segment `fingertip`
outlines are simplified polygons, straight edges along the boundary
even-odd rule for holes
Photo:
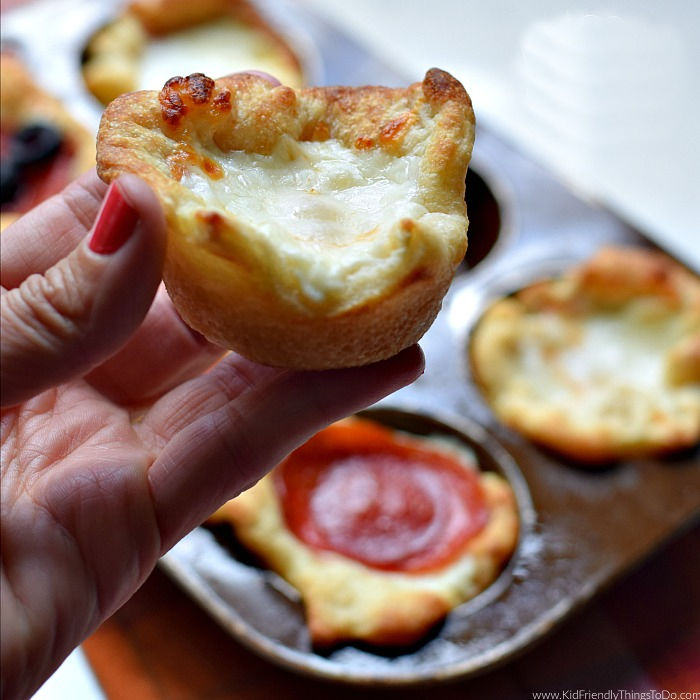
[[[405,384],[410,384],[421,376],[425,370],[425,356],[420,346],[416,344],[406,348],[393,357],[385,361],[390,364],[397,375],[397,379],[405,379]]]
[[[350,396],[359,391],[360,397],[364,399],[367,404],[378,400],[410,384],[419,378],[425,372],[425,358],[422,350],[419,345],[415,344],[403,350],[391,357],[372,364],[340,371],[348,374],[340,381],[348,387]]]
[[[270,74],[266,72],[258,70],[247,70],[245,71],[241,71],[223,76],[226,78],[230,77],[234,77],[237,75],[250,75],[258,77],[270,83],[274,86],[280,86],[282,83],[277,78]]]

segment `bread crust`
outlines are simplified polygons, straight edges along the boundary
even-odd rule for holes
[[[700,279],[662,253],[640,248],[605,247],[588,261],[570,269],[559,278],[535,283],[494,304],[486,311],[471,337],[470,356],[474,376],[497,417],[532,440],[574,460],[594,464],[634,456],[662,454],[689,447],[700,441]],[[604,363],[600,358],[608,355],[613,359]]]
[[[152,185],[163,203],[170,230],[164,278],[174,303],[185,320],[209,339],[265,364],[303,369],[321,369],[365,364],[389,357],[417,341],[434,320],[453,275],[466,250],[465,178],[474,138],[474,119],[469,97],[460,83],[448,74],[433,68],[423,81],[402,89],[378,87],[291,88],[273,85],[258,76],[243,73],[214,81],[202,75],[171,79],[160,93],[141,92],[121,97],[105,110],[98,137],[98,174],[108,183],[124,172],[136,173]],[[302,162],[307,146],[333,147],[347,158],[378,158],[391,164],[415,159],[415,204],[420,216],[401,216],[358,236],[373,251],[357,259],[342,272],[342,254],[355,255],[355,239],[344,246],[323,240],[299,244],[292,223],[283,235],[265,236],[248,219],[244,204],[233,201],[214,207],[186,186],[188,173],[196,172],[209,187],[225,181],[228,155],[243,153],[283,160],[291,150],[290,163]]]
[[[519,523],[516,501],[510,485],[500,476],[491,472],[481,472],[478,479],[490,515],[484,528],[469,540],[455,559],[435,570],[405,573],[376,569],[338,553],[313,549],[297,538],[286,525],[273,475],[267,475],[253,487],[220,508],[211,518],[212,523],[229,522],[242,544],[298,589],[301,596],[312,641],[319,648],[357,641],[382,646],[409,645],[419,641],[454,608],[481,592],[495,580],[514,551],[518,539]],[[434,450],[441,444],[427,439]],[[450,446],[450,455],[458,448]]]
[[[265,42],[266,50],[273,54],[279,69],[290,84],[301,85],[304,81],[303,71],[299,59],[282,35],[266,21],[254,5],[246,0],[132,0],[117,17],[94,34],[86,47],[82,71],[84,80],[91,93],[105,105],[122,94],[138,89],[142,57],[149,41],[198,26],[227,19],[238,23]],[[256,56],[251,54],[248,68],[255,68]]]
[[[70,180],[95,166],[95,140],[91,132],[72,116],[61,101],[39,86],[18,56],[3,50],[0,54],[0,70],[2,77],[0,84],[0,118],[4,129],[11,133],[16,132],[29,125],[37,123],[48,124],[59,130],[72,153],[72,161],[69,176]],[[0,230],[3,229],[18,217],[19,213],[8,210],[2,212],[0,220]]]

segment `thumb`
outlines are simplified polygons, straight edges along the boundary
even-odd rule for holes
[[[41,275],[33,274],[23,281],[20,286],[4,293],[1,300],[2,322],[0,378],[2,382],[2,406],[14,405],[51,387],[83,375],[121,348],[140,324],[148,310],[160,281],[165,247],[165,222],[159,203],[149,187],[138,178],[126,175],[110,186],[91,232],[75,250]]]

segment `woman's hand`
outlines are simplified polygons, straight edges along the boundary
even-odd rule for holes
[[[422,370],[422,355],[416,346],[390,360],[362,368],[321,372],[295,372],[259,366],[211,345],[183,324],[159,283],[165,245],[165,226],[160,206],[147,184],[130,175],[107,187],[92,172],[22,218],[2,233],[2,591],[2,694],[7,698],[29,696],[76,646],[136,591],[163,553],[225,501],[251,485],[305,439],[330,422],[370,404],[415,379]]]

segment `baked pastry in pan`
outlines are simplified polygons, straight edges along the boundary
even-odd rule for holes
[[[374,645],[406,645],[418,642],[454,608],[477,594],[494,581],[515,549],[519,528],[516,501],[507,481],[493,472],[480,472],[472,452],[461,443],[395,431],[366,419],[350,418],[335,424],[316,435],[256,485],[219,509],[210,521],[230,523],[241,543],[300,591],[312,642],[319,648],[357,641]]]
[[[214,76],[254,69],[269,73],[285,84],[297,87],[306,82],[300,61],[286,40],[256,9],[254,4],[246,0],[131,0],[121,14],[94,34],[84,50],[82,70],[85,83],[92,94],[105,105],[121,94],[141,89],[159,89],[168,78],[177,73],[184,75],[200,70]]]
[[[169,80],[161,92],[142,91],[117,98],[105,111],[98,134],[98,173],[107,183],[127,171],[149,181],[163,203],[170,231],[163,279],[182,318],[212,341],[266,364],[303,369],[321,369],[365,364],[385,358],[416,342],[432,323],[466,248],[465,178],[474,138],[474,118],[469,98],[461,83],[445,72],[431,68],[423,81],[404,88],[364,87],[320,87],[296,89],[274,85],[257,75],[239,74],[214,81],[200,74]]]
[[[585,262],[566,271],[560,278],[538,282],[494,303],[483,316],[472,335],[470,353],[473,375],[499,419],[534,441],[580,462],[605,462],[625,457],[665,453],[692,446],[700,440],[700,281],[698,277],[662,253],[642,248],[607,247]]]
[[[4,228],[18,217],[48,197],[60,191],[72,180],[95,165],[95,137],[74,118],[58,99],[39,86],[17,55],[4,50],[0,55],[0,100],[2,175],[2,208],[0,227]]]

